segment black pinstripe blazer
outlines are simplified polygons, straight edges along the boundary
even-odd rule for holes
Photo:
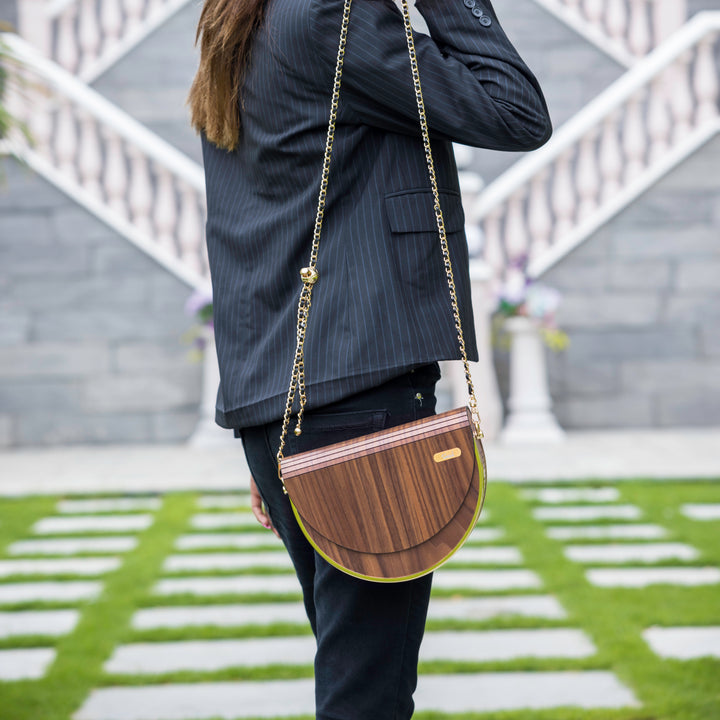
[[[391,0],[355,0],[352,10],[327,208],[318,264],[320,279],[315,287],[305,353],[309,408],[321,406],[381,383],[421,363],[459,357],[432,206],[401,15]],[[247,427],[281,418],[294,354],[297,301],[301,286],[298,270],[308,263],[318,192],[343,0],[267,0],[266,18],[254,41],[252,62],[245,80],[241,112],[242,133],[237,151],[226,152],[203,140],[208,206],[207,238],[214,294],[215,329],[221,375],[216,421],[224,427]],[[432,36],[416,36],[422,83],[467,346],[472,359],[476,358],[463,213],[451,141],[492,149],[531,150],[546,142],[551,132],[547,108],[537,82],[503,32],[489,0],[417,0]]]

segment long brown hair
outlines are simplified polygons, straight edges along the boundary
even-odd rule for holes
[[[189,93],[188,102],[191,112],[191,123],[198,132],[204,132],[209,140],[220,147],[232,150],[237,146],[240,128],[239,106],[243,77],[249,58],[253,32],[262,20],[266,0],[205,0],[197,29],[196,44],[200,42],[200,64]]]

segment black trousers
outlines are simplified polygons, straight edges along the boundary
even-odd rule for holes
[[[318,555],[300,531],[277,475],[276,457],[281,429],[281,422],[241,430],[241,434],[249,466],[272,520],[290,555],[302,588],[305,608],[317,641],[315,664],[316,720],[405,720],[412,717],[414,707],[412,696],[417,684],[418,654],[424,631],[432,581],[432,575],[408,582],[384,584],[357,579],[339,571]],[[302,436],[295,437],[291,424],[286,455],[312,449],[432,415],[435,411],[435,385],[441,374],[435,363],[414,370],[378,387],[309,413],[304,418]]]

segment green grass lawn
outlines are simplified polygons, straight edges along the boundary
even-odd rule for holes
[[[720,626],[720,585],[694,588],[655,586],[643,589],[609,589],[594,587],[586,581],[583,567],[564,558],[562,543],[547,538],[543,524],[532,518],[533,503],[523,498],[521,488],[497,482],[489,487],[486,506],[491,516],[488,524],[505,529],[505,536],[494,544],[518,546],[524,557],[524,566],[537,572],[543,580],[543,593],[554,595],[566,609],[569,618],[559,621],[504,617],[482,622],[432,621],[431,630],[537,627],[567,627],[584,629],[597,648],[597,655],[581,660],[520,660],[498,663],[423,663],[422,673],[473,672],[477,671],[595,669],[610,670],[632,689],[643,704],[642,708],[617,711],[585,711],[576,709],[467,715],[417,714],[418,719],[555,720],[720,720],[720,659],[673,661],[658,659],[642,639],[641,632],[650,626]],[[124,555],[120,568],[102,577],[105,589],[96,601],[81,603],[29,603],[0,606],[0,612],[29,608],[78,607],[82,610],[81,620],[73,633],[57,639],[31,637],[0,639],[0,649],[23,647],[56,647],[58,657],[41,681],[0,682],[0,720],[69,720],[93,688],[108,685],[207,680],[275,679],[312,676],[311,667],[280,667],[226,670],[214,673],[176,673],[160,677],[111,677],[101,667],[118,644],[134,641],[245,637],[307,633],[306,626],[280,625],[268,627],[204,628],[139,632],[129,626],[135,609],[155,605],[237,602],[239,597],[197,598],[192,596],[156,598],[149,594],[178,535],[188,531],[190,515],[199,510],[194,493],[167,494],[152,526],[139,534],[138,548]],[[720,523],[688,520],[679,511],[685,502],[720,502],[720,482],[648,482],[638,480],[614,484],[621,492],[620,502],[636,504],[644,513],[641,522],[662,525],[668,532],[666,540],[688,543],[701,553],[690,565],[720,567]],[[34,521],[53,514],[57,498],[0,499],[0,557],[7,557],[6,548],[12,541],[30,538]],[[35,579],[14,577],[1,582],[16,582]],[[240,600],[257,601],[269,598],[256,596]]]

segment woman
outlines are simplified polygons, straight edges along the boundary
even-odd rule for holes
[[[344,0],[206,0],[200,21],[201,63],[189,97],[194,125],[202,134],[208,201],[207,238],[214,293],[215,328],[221,374],[216,421],[241,435],[251,472],[253,509],[260,522],[280,535],[294,563],[317,644],[315,664],[316,717],[321,720],[394,720],[412,717],[418,657],[430,594],[431,576],[387,586],[348,577],[317,556],[299,530],[280,485],[275,461],[295,348],[299,271],[309,260]],[[438,360],[457,358],[458,353],[421,138],[402,18],[392,0],[354,0],[349,27],[334,151],[311,316],[305,350],[308,408],[301,436],[289,435],[286,456],[434,414]],[[451,141],[498,150],[531,150],[545,143],[552,130],[539,84],[505,36],[489,0],[417,0],[431,34],[416,37],[420,73],[468,354],[476,359],[463,214]]]

